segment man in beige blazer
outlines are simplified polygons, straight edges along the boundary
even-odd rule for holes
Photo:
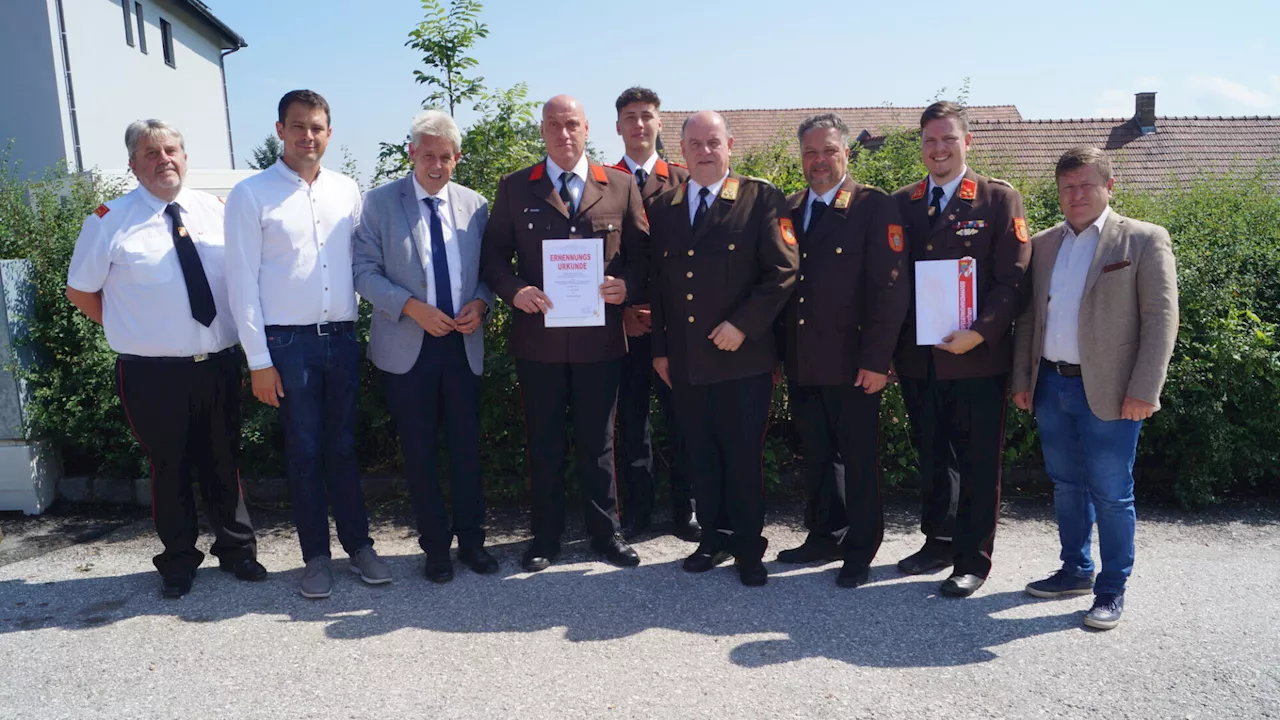
[[[1159,409],[1159,398],[1177,335],[1178,311],[1175,262],[1168,233],[1164,228],[1121,216],[1108,207],[1114,182],[1109,158],[1097,148],[1079,147],[1066,152],[1058,161],[1055,173],[1061,208],[1066,221],[1032,238],[1032,302],[1016,325],[1013,387],[1015,404],[1022,410],[1035,410],[1047,472],[1055,483],[1055,507],[1060,536],[1062,569],[1049,578],[1028,584],[1026,591],[1035,597],[1056,597],[1094,593],[1096,599],[1083,624],[1102,630],[1117,626],[1123,610],[1125,585],[1134,561],[1135,516],[1132,471],[1141,423]],[[1095,585],[1089,538],[1097,520],[1102,570]]]

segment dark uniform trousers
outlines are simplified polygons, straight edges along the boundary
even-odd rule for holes
[[[703,385],[691,385],[673,376],[672,398],[675,412],[680,417],[692,473],[698,520],[704,529],[703,547],[728,550],[740,561],[759,560],[763,555],[768,542],[762,537],[764,514],[762,455],[773,389],[772,374],[767,373]],[[710,533],[710,528],[718,528],[720,532]],[[730,535],[723,528],[733,528]]]
[[[628,337],[628,353],[623,357],[618,400],[618,435],[621,441],[620,461],[623,467],[624,497],[620,503],[625,525],[631,520],[650,517],[655,503],[656,479],[652,426],[649,420],[651,396],[655,388],[665,423],[669,462],[670,496],[673,518],[679,518],[693,514],[694,507],[691,482],[687,471],[687,451],[680,430],[678,416],[672,409],[670,389],[659,379],[655,384],[652,362],[652,334]]]
[[[654,356],[668,358],[674,408],[685,440],[704,550],[729,549],[741,564],[760,560],[768,543],[761,535],[763,523],[763,446],[772,394],[772,371],[777,365],[776,341],[771,328],[793,289],[797,265],[796,238],[782,193],[764,181],[730,172],[697,228],[691,227],[689,207],[700,198],[688,195],[690,185],[682,185],[657,197],[649,209],[654,245],[654,274],[650,289],[653,316]],[[746,336],[737,350],[721,351],[707,336],[723,321],[728,321]]]
[[[999,504],[1008,375],[938,381],[931,360],[928,379],[901,378],[901,385],[915,443],[919,451],[919,470],[922,484],[921,529],[931,543],[940,544],[950,537],[956,574],[973,574],[984,578],[990,573]]]
[[[672,409],[670,388],[660,380],[655,381],[652,366],[652,332],[641,336],[627,338],[628,350],[623,362],[618,402],[618,424],[624,496],[620,502],[625,525],[636,519],[651,516],[655,502],[656,479],[652,425],[649,420],[651,394],[656,394],[663,413],[669,462],[670,496],[673,518],[677,519],[694,513],[691,481],[688,473],[686,449],[680,433],[678,418]],[[646,208],[660,194],[677,186],[689,178],[687,168],[658,158],[640,190]],[[631,174],[624,158],[613,167]],[[648,291],[645,287],[638,295],[640,304],[647,302]]]
[[[621,367],[621,360],[579,363],[548,363],[516,358],[516,366],[527,431],[532,503],[532,529],[535,541],[556,548],[565,528],[564,465],[568,409],[573,415],[575,462],[587,533],[591,538],[607,538],[619,529],[613,447],[614,414]]]
[[[239,482],[238,465],[241,378],[239,353],[234,348],[199,362],[119,358],[117,362],[117,389],[131,429],[150,458],[153,522],[165,549],[152,560],[162,576],[194,573],[205,557],[196,547],[199,531],[192,481],[199,482],[207,520],[216,538],[210,552],[226,564],[257,556],[255,538]]]
[[[586,531],[594,538],[607,538],[619,529],[613,447],[615,411],[625,346],[621,306],[607,305],[604,325],[596,327],[548,328],[542,315],[513,310],[508,348],[515,359],[526,422],[535,542],[550,550],[557,548],[564,528],[564,456],[571,413],[577,476],[584,503]],[[553,182],[543,162],[504,177],[500,182],[482,244],[482,276],[497,295],[510,305],[525,286],[543,287],[543,242],[548,239],[600,238],[604,249],[604,273],[625,280],[631,301],[648,278],[649,231],[639,190],[629,173],[591,164],[576,208],[567,208],[559,195],[558,178]]]
[[[387,401],[398,429],[409,487],[412,507],[420,535],[419,544],[429,554],[447,553],[453,537],[457,536],[460,549],[482,548],[485,538],[483,526],[485,510],[480,469],[480,377],[473,373],[467,359],[462,335],[454,332],[440,338],[424,333],[422,347],[413,367],[402,375],[382,372]],[[442,424],[449,460],[452,519],[451,525],[439,481],[437,441]]]
[[[1012,362],[1011,326],[1026,302],[1025,273],[1032,255],[1022,198],[1004,181],[987,178],[969,170],[945,208],[931,218],[927,195],[928,179],[905,187],[895,193],[907,228],[912,261],[976,257],[977,316],[971,325],[985,340],[963,356],[917,345],[913,311],[908,314],[895,360],[911,425],[912,438],[919,453],[922,488],[922,530],[936,551],[942,552],[949,536],[955,574],[989,575],[999,504],[1007,385]]]

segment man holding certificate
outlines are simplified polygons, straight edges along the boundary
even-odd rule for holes
[[[799,262],[796,233],[782,192],[764,180],[734,174],[728,167],[733,135],[720,114],[704,110],[687,118],[682,129],[681,150],[690,163],[690,180],[660,195],[650,206],[654,243],[653,282],[651,289],[653,368],[672,389],[673,404],[686,442],[702,539],[696,551],[683,562],[685,571],[706,572],[733,554],[742,584],[759,587],[768,581],[762,557],[768,543],[762,536],[764,513],[762,453],[772,395],[772,373],[777,364],[773,323],[793,291]]]
[[[906,575],[934,572],[953,565],[952,575],[940,586],[943,594],[968,597],[982,585],[989,573],[999,505],[999,490],[1008,379],[1012,364],[1011,325],[1026,303],[1024,277],[1032,255],[1021,195],[1005,182],[978,175],[967,167],[966,156],[972,142],[964,109],[953,102],[937,102],[927,108],[921,117],[922,159],[929,177],[897,191],[915,283],[915,295],[894,358],[920,459],[924,548],[897,564]]]
[[[638,187],[627,173],[588,162],[585,151],[589,126],[581,105],[569,96],[552,97],[543,107],[541,131],[549,154],[545,161],[506,176],[501,180],[482,241],[482,277],[492,290],[514,309],[509,347],[515,358],[527,427],[534,538],[521,563],[529,573],[545,569],[558,557],[565,520],[563,477],[569,407],[573,409],[575,460],[591,548],[619,566],[635,566],[640,559],[619,532],[613,449],[614,414],[625,345],[621,305],[648,280],[648,227]]]

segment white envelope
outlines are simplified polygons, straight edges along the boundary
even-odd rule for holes
[[[935,345],[941,343],[946,335],[960,329],[969,329],[976,318],[978,311],[976,293],[977,271],[976,261],[972,256],[959,259],[916,261],[915,267],[916,345]]]

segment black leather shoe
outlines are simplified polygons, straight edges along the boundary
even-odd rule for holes
[[[933,573],[953,565],[950,544],[935,544],[927,543],[922,549],[898,562],[897,567],[904,574],[913,575]]]
[[[604,555],[609,562],[620,567],[633,567],[639,565],[640,559],[637,552],[626,542],[621,533],[616,533],[606,538],[593,539],[589,545],[594,552]]]
[[[460,548],[457,553],[458,560],[474,572],[478,574],[492,574],[500,568],[496,559],[483,547],[476,548]]]
[[[236,578],[245,581],[260,581],[265,579],[269,572],[258,562],[254,558],[248,557],[235,562],[227,563],[220,563],[220,571],[233,573]]]
[[[524,571],[529,572],[539,572],[548,568],[554,561],[559,553],[559,548],[545,549],[535,541],[526,551],[522,557],[521,566]]]
[[[439,554],[429,554],[426,559],[424,573],[431,582],[440,584],[450,582],[454,577],[453,567],[447,551]]]
[[[178,599],[191,591],[194,574],[186,573],[178,574],[162,576],[162,597],[169,599]]]
[[[967,597],[971,595],[984,584],[985,578],[970,574],[957,574],[950,577],[940,585],[940,593],[954,597]]]
[[[628,519],[621,528],[621,532],[625,539],[630,540],[635,538],[648,530],[651,524],[651,516],[644,515]]]
[[[678,538],[687,542],[700,542],[702,535],[702,529],[695,516],[690,513],[676,513],[673,517],[673,534]]]
[[[740,581],[744,586],[753,587],[763,586],[767,583],[768,577],[767,570],[764,565],[760,560],[754,560],[745,562],[739,561],[737,565]]]
[[[869,580],[869,567],[864,565],[852,565],[846,562],[839,572],[836,579],[836,583],[839,587],[846,588],[855,588],[867,583]]]
[[[682,567],[686,572],[697,573],[706,572],[721,564],[725,563],[732,558],[731,554],[725,551],[706,548],[700,545],[697,550],[683,561]]]
[[[843,554],[837,543],[830,539],[816,539],[810,536],[798,547],[781,551],[776,558],[778,562],[789,564],[806,564],[816,562],[829,562],[843,559]]]

